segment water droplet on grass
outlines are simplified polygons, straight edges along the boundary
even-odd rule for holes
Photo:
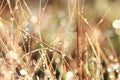
[[[113,28],[118,29],[120,29],[120,20],[114,20],[112,24],[113,26]]]
[[[25,69],[21,69],[20,71],[21,75],[27,75],[27,71]]]

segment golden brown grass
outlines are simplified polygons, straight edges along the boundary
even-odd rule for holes
[[[92,10],[90,5],[92,4],[86,0],[65,0],[67,1],[61,0],[40,0],[36,1],[28,0],[2,0],[0,3],[0,60],[0,80],[120,80],[119,65],[119,57],[116,46],[114,46],[118,44],[113,42],[114,38],[110,37],[111,35],[106,33],[108,25],[112,24],[112,20],[107,18],[110,14],[109,13],[114,7],[109,6],[107,10],[101,15],[93,16],[95,17],[93,20],[89,18],[90,14],[85,10],[89,9]],[[93,1],[96,2],[98,1]]]

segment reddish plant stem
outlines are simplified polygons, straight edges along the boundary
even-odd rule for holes
[[[84,20],[83,22],[81,15],[80,17],[78,13],[79,11],[82,15],[83,13],[82,6],[80,10],[79,8],[79,3],[80,5],[79,0],[77,0],[76,5],[76,29],[77,33],[76,31],[77,39],[77,60],[78,72],[79,80],[83,80],[83,71],[84,73],[83,66],[83,62],[82,57],[84,49],[85,33],[85,31],[83,27],[84,25]]]

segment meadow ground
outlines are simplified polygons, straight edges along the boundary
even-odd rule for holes
[[[120,0],[0,0],[0,80],[120,80],[120,10],[119,6],[120,4]]]

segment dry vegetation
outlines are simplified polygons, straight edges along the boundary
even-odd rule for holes
[[[120,8],[118,7],[120,4],[120,0],[0,0],[0,80],[120,80],[120,61],[119,63],[120,55],[120,37],[119,39],[120,31]]]

